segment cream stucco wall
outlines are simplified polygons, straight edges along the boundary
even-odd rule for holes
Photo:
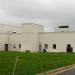
[[[20,51],[19,44],[21,44],[21,39],[20,41],[21,37],[20,34],[15,34],[17,35],[13,34],[1,33],[0,34],[0,50],[6,51],[5,50],[5,44],[8,44],[8,47],[9,51]],[[13,47],[15,44],[16,48]]]
[[[22,23],[21,29],[22,27],[22,32],[33,32],[37,33],[40,32],[44,32],[44,29],[42,25],[40,25],[32,23],[24,23],[23,25]]]
[[[30,50],[32,52],[38,52],[38,34],[39,32],[43,32],[43,26],[32,23],[25,23],[20,26],[14,26],[2,24],[0,26],[0,50],[4,50],[5,52],[5,44],[8,44],[8,50],[11,51],[24,51],[25,53],[26,50]],[[19,44],[21,44],[21,48],[19,48]],[[15,45],[15,49],[14,47]]]
[[[0,50],[6,51],[5,50],[5,44],[8,44],[8,50],[11,51],[22,51],[26,52],[24,51],[29,50],[32,52],[39,52],[39,44],[43,45],[42,46],[42,51],[43,51],[45,43],[46,44],[48,44],[48,48],[47,51],[50,52],[66,52],[66,50],[67,44],[71,44],[71,45],[73,48],[73,52],[75,52],[75,32],[44,32],[44,30],[43,26],[37,24],[31,23],[24,23],[20,26],[16,26],[4,25],[0,25]],[[56,44],[56,49],[53,49],[53,44]],[[19,48],[19,44],[21,44],[21,48]],[[15,49],[14,47],[15,45]]]
[[[25,33],[23,34],[22,35],[22,49],[20,50],[24,51],[29,50],[32,52],[37,52],[38,50],[38,34],[34,33]]]
[[[6,51],[5,50],[5,44],[8,44],[8,50],[11,51],[20,51],[18,44],[22,43],[21,42],[21,27],[19,26],[14,26],[10,25],[0,24],[0,50]],[[16,48],[13,47],[15,44]],[[17,33],[12,33],[15,32]]]
[[[48,52],[66,52],[66,50],[67,44],[71,44],[71,45],[73,48],[73,52],[75,52],[75,32],[42,32],[44,33],[39,33],[39,43],[43,44],[42,45],[42,50],[44,48],[44,44],[48,44]],[[53,49],[53,44],[56,44],[56,49]]]
[[[43,32],[43,26],[31,23],[24,23],[26,24],[22,24],[22,39],[21,37],[22,41],[22,46],[21,51],[31,50],[29,51],[33,52],[38,52],[39,51],[38,42],[38,34],[39,32]]]

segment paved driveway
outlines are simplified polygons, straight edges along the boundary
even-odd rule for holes
[[[56,75],[75,75],[75,69],[70,69],[72,70],[68,70],[62,73]]]

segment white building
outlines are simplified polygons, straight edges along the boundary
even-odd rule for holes
[[[49,52],[67,52],[66,48],[68,47],[66,46],[71,46],[73,48],[73,52],[75,52],[75,32],[70,32],[72,31],[68,32],[44,32],[44,27],[42,25],[38,25],[33,23],[25,23],[23,24],[20,26],[2,25],[4,24],[1,24],[0,27],[0,50],[3,51],[24,51],[24,52],[28,50],[30,50],[30,52],[36,52],[43,51],[43,49],[45,49]]]

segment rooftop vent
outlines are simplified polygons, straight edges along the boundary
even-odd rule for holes
[[[69,28],[69,26],[67,25],[65,26],[58,26],[58,28]]]
[[[11,32],[14,33],[16,33],[16,31]]]

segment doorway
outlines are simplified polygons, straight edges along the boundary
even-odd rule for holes
[[[42,44],[39,44],[39,50],[41,53],[42,49]]]
[[[5,51],[8,51],[8,44],[5,44]]]
[[[72,49],[71,44],[67,44],[67,49],[66,47],[67,52],[73,52],[73,47]]]

